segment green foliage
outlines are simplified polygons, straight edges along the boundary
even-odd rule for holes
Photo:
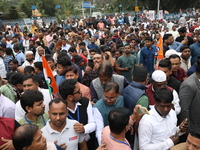
[[[12,19],[18,19],[19,17],[18,11],[17,11],[15,6],[11,6],[9,10],[9,18]]]

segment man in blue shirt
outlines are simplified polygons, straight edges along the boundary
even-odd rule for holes
[[[20,51],[20,48],[18,44],[15,44],[13,48],[16,54],[15,57],[18,61],[20,67],[22,65],[25,59],[25,55]]]
[[[190,44],[191,56],[192,56],[191,61],[191,65],[195,64],[199,55],[200,55],[200,50],[199,52],[200,46],[200,35],[198,35],[197,38],[197,42],[191,45]]]
[[[147,37],[145,40],[146,43],[145,44],[146,46],[145,47],[141,49],[140,58],[140,64],[141,66],[145,66],[147,69],[148,73],[150,73],[151,74],[154,70],[154,57],[156,53],[156,47],[157,46],[153,45],[153,39],[151,37]]]
[[[90,49],[94,48],[98,50],[99,52],[99,48],[95,43],[96,39],[97,38],[93,37],[91,39],[91,44],[88,45],[87,48]]]

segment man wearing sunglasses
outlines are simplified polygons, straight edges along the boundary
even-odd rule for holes
[[[174,106],[175,111],[177,115],[179,114],[181,109],[179,103],[180,100],[176,91],[172,88],[168,86],[167,85],[167,80],[166,75],[163,71],[159,70],[157,70],[152,73],[152,83],[148,85],[147,86],[148,90],[147,88],[145,91],[149,99],[149,107],[151,108],[153,107],[155,103],[154,96],[156,90],[160,88],[165,87],[171,91],[172,91],[173,95],[173,99],[172,103]]]

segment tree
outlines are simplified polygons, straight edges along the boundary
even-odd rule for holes
[[[17,11],[15,6],[11,6],[9,10],[9,15],[10,19],[19,19],[19,16],[18,11]]]

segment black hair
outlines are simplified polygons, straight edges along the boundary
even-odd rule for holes
[[[75,79],[67,79],[69,80],[64,80],[59,86],[59,93],[63,100],[66,100],[68,96],[68,95],[72,95],[74,91],[76,83],[77,83],[77,80]]]
[[[166,34],[164,34],[163,38],[163,42],[170,37],[173,36],[172,34],[168,33]]]
[[[20,102],[22,107],[25,112],[29,112],[26,110],[26,106],[30,107],[34,107],[33,106],[35,102],[39,102],[39,101],[43,100],[43,95],[40,91],[36,90],[28,90],[26,91],[25,91],[21,97]]]
[[[120,92],[119,91],[119,85],[115,82],[108,82],[105,84],[104,91],[104,92],[108,92],[112,90],[112,89],[115,90],[116,93]]]
[[[122,50],[118,49],[114,52],[118,52],[122,55],[123,54]]]
[[[41,42],[40,41],[36,41],[35,44],[38,44],[36,45],[41,46]]]
[[[133,80],[136,82],[144,82],[146,80],[148,72],[146,68],[147,67],[142,66],[138,66],[134,68],[133,75]]]
[[[113,72],[113,68],[109,63],[105,62],[103,62],[99,67],[97,71],[97,75],[99,76],[102,75],[100,76],[105,76],[112,77]]]
[[[178,32],[185,33],[187,31],[186,27],[182,27],[178,29]]]
[[[115,134],[119,134],[125,129],[129,122],[129,119],[130,113],[128,109],[124,107],[118,107],[113,109],[109,112],[108,117],[109,126],[111,131],[111,132]]]
[[[190,47],[188,46],[183,46],[180,48],[180,52],[184,51],[186,49],[190,49]]]
[[[67,109],[68,103],[66,101],[60,98],[56,98],[52,100],[49,102],[49,109],[50,107],[53,103],[59,104],[57,103],[60,103],[61,102],[65,104]]]
[[[45,58],[46,60],[50,58],[52,58],[51,54],[45,54]]]
[[[42,62],[34,62],[34,66],[40,70],[41,72],[43,69]]]
[[[171,61],[169,59],[165,59],[160,61],[158,66],[164,68],[168,68],[170,71],[172,68]]]
[[[28,74],[23,77],[23,82],[29,79],[33,79],[31,80],[35,83],[39,83],[38,78],[36,75],[30,74]]]
[[[169,60],[172,59],[179,58],[179,60],[181,60],[180,56],[176,54],[173,54],[169,56]]]
[[[145,42],[147,40],[153,42],[153,41],[152,37],[149,36],[145,38]]]
[[[11,75],[8,82],[11,84],[16,86],[18,84],[22,84],[23,82],[23,78],[24,76],[22,74],[18,73],[13,73],[15,74]]]
[[[8,63],[9,65],[12,61],[13,64],[18,64],[18,60],[17,59],[13,59],[9,61]]]
[[[26,66],[24,69],[24,74],[26,75],[27,74],[31,74],[33,71],[35,74],[35,71],[33,67],[31,66]]]
[[[5,53],[6,51],[6,55],[10,55],[14,52],[13,51],[11,48],[6,48]]]
[[[98,53],[97,52],[96,48],[93,48],[89,50],[90,54],[92,52]]]
[[[70,61],[69,55],[68,57],[67,51],[63,50],[58,53],[57,60],[61,59],[63,57],[67,57]]]
[[[71,66],[71,62],[69,58],[67,57],[61,57],[61,58],[57,60],[57,64],[59,64],[65,67],[67,66]]]
[[[75,47],[70,47],[68,51],[68,52],[72,52],[72,53],[76,52],[77,54],[77,51]]]
[[[23,150],[23,148],[31,145],[34,139],[35,134],[36,134],[39,129],[40,128],[36,125],[30,124],[27,124],[23,125],[17,128],[13,136],[12,141],[13,144],[15,149],[18,150]]]
[[[199,124],[193,124],[195,125],[191,125],[189,128],[189,134],[194,137],[200,139],[200,128]]]
[[[105,48],[101,51],[104,52],[104,53],[108,51],[110,52],[112,50],[108,47]]]
[[[81,42],[80,41],[79,46],[86,46],[85,42]]]
[[[168,89],[165,87],[161,88],[159,88],[155,91],[154,98],[156,102],[171,103],[172,103],[173,99],[173,95],[172,91]]]
[[[78,73],[78,71],[76,67],[74,66],[70,66],[66,68],[66,70],[65,74],[70,71],[71,71],[76,74]]]
[[[6,74],[6,78],[8,81],[9,82],[10,77],[17,72],[9,72],[7,73]]]

